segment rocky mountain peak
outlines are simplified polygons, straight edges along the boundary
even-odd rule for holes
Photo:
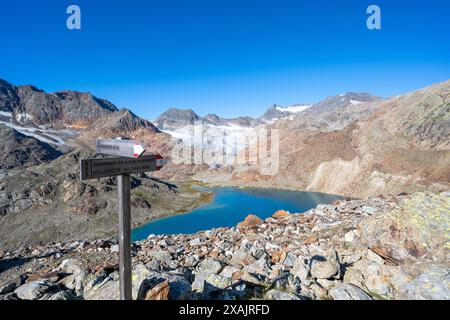
[[[334,96],[328,97],[324,100],[311,106],[307,112],[311,114],[315,114],[333,111],[336,109],[369,102],[375,102],[380,100],[380,98],[376,96],[369,93],[349,92]]]
[[[12,112],[17,106],[19,99],[17,95],[17,88],[9,83],[1,79],[0,80],[0,111],[7,112]]]
[[[112,113],[105,117],[99,118],[91,127],[88,131],[96,134],[94,135],[106,137],[109,136],[113,137],[118,135],[133,136],[137,134],[138,132],[143,131],[148,134],[149,133],[158,133],[160,132],[151,122],[139,117],[133,113],[128,109],[123,108],[117,112]]]
[[[201,117],[196,114],[192,109],[185,109],[171,108],[158,117],[158,118],[155,122],[160,129],[166,129],[172,130],[183,126],[195,124],[193,123],[201,120]]]

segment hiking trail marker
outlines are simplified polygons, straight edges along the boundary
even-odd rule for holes
[[[136,158],[140,157],[146,150],[138,143],[136,141],[124,139],[98,139],[96,142],[96,152],[100,154],[104,154],[116,156]]]
[[[159,155],[142,155],[145,151],[143,147],[135,141],[118,139],[97,139],[96,148],[97,153],[116,156],[121,156],[116,158],[80,159],[80,178],[82,181],[108,177],[117,176],[119,225],[119,264],[120,286],[120,300],[132,300],[131,245],[131,186],[130,175],[132,174],[156,171],[160,170],[168,162]]]

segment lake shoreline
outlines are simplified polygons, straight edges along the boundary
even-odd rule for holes
[[[304,192],[311,192],[318,193],[326,195],[335,196],[339,196],[351,200],[359,200],[364,199],[359,197],[352,197],[342,194],[337,194],[329,193],[321,191],[313,190],[308,190],[293,186],[268,186],[265,184],[261,185],[255,184],[242,184],[234,182],[216,182],[201,178],[196,178],[199,180],[193,180],[198,182],[202,185],[209,188],[221,188],[232,187],[240,189],[267,189],[282,190]]]
[[[338,195],[331,195],[323,193],[272,188],[238,187],[233,186],[217,187],[208,186],[203,183],[196,184],[192,181],[191,185],[192,189],[211,194],[211,201],[203,204],[193,209],[180,213],[164,216],[157,218],[133,228],[133,241],[138,241],[147,237],[152,234],[190,234],[213,228],[229,227],[242,220],[249,214],[254,214],[262,218],[266,218],[278,210],[282,210],[294,213],[302,213],[320,204],[329,204],[343,198]],[[189,215],[193,216],[189,218],[185,218]]]

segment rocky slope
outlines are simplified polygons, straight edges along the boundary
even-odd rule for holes
[[[117,233],[117,198],[116,179],[111,178],[81,182],[79,178],[79,158],[99,157],[88,150],[72,152],[48,163],[23,169],[6,170],[0,171],[0,248],[16,248],[22,245],[27,245],[43,243],[56,239],[60,241],[68,241],[81,238],[87,239],[94,239],[100,236],[111,236]],[[188,183],[170,184],[144,174],[132,176],[132,193],[133,225],[136,226],[159,217],[179,213],[183,210],[190,210],[210,200],[210,195],[193,190]],[[14,233],[9,232],[14,229]]]
[[[280,168],[277,176],[260,176],[256,167],[246,166],[236,167],[230,172],[215,172],[198,177],[211,182],[218,181],[213,177],[219,175],[221,180],[230,184],[284,187],[361,197],[380,194],[393,194],[405,191],[433,190],[435,191],[448,190],[450,186],[450,128],[449,124],[450,92],[450,80],[412,93],[380,101],[376,100],[357,104],[349,102],[331,109],[323,106],[319,108],[311,107],[291,120],[281,120],[269,128],[280,129]]]
[[[97,119],[110,113],[118,111],[117,107],[105,100],[94,97],[92,94],[72,91],[64,91],[49,94],[31,85],[19,86],[12,85],[5,81],[0,79],[0,111],[12,113],[15,123],[31,125],[43,125],[55,127],[85,127],[91,124],[93,120]]]
[[[219,228],[191,235],[154,236],[133,245],[133,299],[266,299],[289,300],[322,299],[351,300],[406,299],[450,299],[449,256],[449,229],[450,193],[417,193],[417,194],[370,198],[366,200],[342,200],[330,205],[321,205],[304,214],[291,214],[280,210],[264,221],[252,215],[234,228]],[[100,240],[92,242],[54,243],[41,246],[24,248],[11,252],[0,249],[0,299],[51,300],[84,299],[117,299],[119,294],[118,271],[118,246],[114,240]]]
[[[137,116],[127,109],[119,109],[112,103],[106,100],[98,98],[89,93],[85,93],[68,90],[54,93],[47,93],[31,85],[21,86],[14,86],[0,79],[0,121],[7,125],[21,129],[28,129],[33,128],[44,130],[49,128],[58,129],[70,128],[77,129],[83,129],[82,133],[110,136],[115,135],[131,135],[140,132],[148,134],[160,133],[152,123]]]
[[[40,141],[35,138],[26,136],[13,129],[1,124],[0,125],[0,169],[10,169],[15,167],[35,165],[53,160],[62,155],[60,151],[48,144]]]

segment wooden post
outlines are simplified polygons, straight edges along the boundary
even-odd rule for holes
[[[121,157],[115,158],[102,158],[80,159],[80,177],[81,181],[117,176],[118,202],[119,226],[119,266],[120,288],[120,300],[132,300],[132,273],[131,244],[131,185],[130,174],[157,171],[161,169],[167,162],[159,155],[143,155],[145,149],[135,141],[119,139],[101,139],[97,140],[97,153],[109,155],[118,155]]]
[[[118,175],[117,186],[118,186],[119,230],[119,264],[120,286],[120,300],[132,300],[132,285],[131,262],[131,218],[130,195],[131,189],[130,174]]]

